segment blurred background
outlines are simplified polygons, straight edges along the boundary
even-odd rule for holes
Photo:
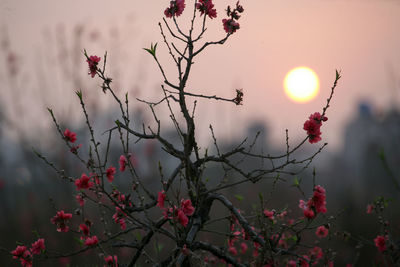
[[[400,117],[399,108],[400,76],[400,36],[397,29],[400,24],[400,1],[286,1],[242,1],[245,11],[240,21],[240,29],[222,46],[213,46],[200,55],[194,65],[188,88],[190,92],[234,98],[236,88],[244,88],[244,104],[240,106],[214,101],[199,101],[197,108],[197,137],[202,148],[213,147],[208,125],[212,124],[217,138],[226,149],[262,129],[259,146],[270,153],[279,153],[285,149],[285,129],[289,129],[290,143],[294,146],[306,136],[302,125],[310,114],[321,110],[325,104],[335,77],[335,69],[342,70],[342,76],[327,115],[329,119],[321,128],[323,141],[329,144],[311,165],[310,171],[301,174],[306,192],[310,192],[312,167],[316,167],[317,182],[327,188],[328,210],[334,214],[342,212],[338,220],[338,228],[372,240],[379,233],[377,219],[365,214],[366,206],[378,196],[393,197],[390,216],[394,233],[400,231],[399,194],[395,181],[400,181]],[[134,99],[156,100],[161,98],[160,85],[163,79],[152,59],[142,48],[158,41],[158,55],[172,81],[177,74],[160,34],[158,24],[169,1],[98,1],[0,0],[0,245],[10,250],[16,247],[15,241],[28,242],[36,240],[31,231],[35,229],[51,243],[53,234],[46,234],[49,228],[53,230],[49,220],[60,207],[71,211],[76,208],[76,203],[70,203],[75,189],[57,178],[56,174],[34,155],[32,148],[41,152],[72,175],[78,177],[83,169],[71,155],[58,135],[46,108],[52,108],[62,127],[76,131],[84,152],[89,139],[75,91],[82,90],[93,123],[101,141],[107,140],[101,133],[113,126],[113,122],[118,116],[117,104],[101,91],[99,79],[90,78],[83,53],[83,48],[91,55],[103,56],[107,50],[108,73],[113,79],[114,88],[121,98],[128,91],[135,126],[152,122],[152,116],[147,106]],[[287,72],[298,66],[308,66],[316,72],[320,80],[320,91],[316,98],[304,104],[293,102],[284,93],[283,80]],[[155,144],[143,141],[134,150],[142,176],[150,180],[157,174],[156,166],[159,160],[165,163],[166,168],[172,169],[173,165]],[[203,41],[218,40],[224,36],[221,19],[225,17],[224,8],[236,2],[223,0],[215,3],[218,18],[210,21]],[[295,210],[299,199],[287,186],[277,193],[273,204],[290,203]],[[350,241],[338,247],[338,263],[352,263],[358,252],[347,249],[356,245]],[[357,267],[379,260],[371,240],[371,245],[361,248]],[[271,191],[267,182],[263,187],[231,189],[240,192]],[[18,263],[4,254],[0,254],[1,267]],[[307,144],[302,153],[312,153],[320,146]],[[117,165],[119,149],[115,144],[113,165]],[[165,135],[173,137],[169,125],[165,122]],[[185,28],[188,13],[178,19]],[[75,266],[82,258],[70,261]],[[249,197],[244,203],[255,202]]]

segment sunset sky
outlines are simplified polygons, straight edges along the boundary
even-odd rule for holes
[[[321,128],[323,140],[329,142],[332,148],[340,148],[343,128],[357,113],[357,106],[360,101],[370,102],[376,111],[387,110],[393,103],[399,105],[400,75],[400,1],[345,1],[323,0],[314,1],[264,0],[242,0],[245,11],[239,21],[241,28],[222,46],[214,46],[204,52],[195,63],[187,91],[233,98],[236,87],[244,90],[244,105],[238,107],[231,104],[212,101],[208,104],[200,102],[196,119],[206,127],[198,128],[205,141],[209,137],[208,124],[213,124],[217,134],[221,136],[227,134],[231,137],[241,137],[249,121],[256,119],[268,123],[272,140],[284,143],[284,132],[287,127],[293,139],[305,136],[303,123],[311,113],[322,110],[335,77],[335,69],[341,70],[343,77],[340,81],[331,106],[327,114],[329,121]],[[25,71],[32,74],[40,50],[43,54],[46,32],[54,33],[62,27],[68,32],[72,32],[77,23],[98,31],[109,40],[95,44],[89,42],[77,50],[78,55],[85,48],[92,54],[103,55],[104,51],[109,51],[110,65],[115,54],[124,59],[118,63],[121,73],[120,87],[129,86],[129,81],[140,78],[140,98],[156,98],[162,94],[158,89],[162,78],[155,64],[142,48],[158,41],[160,58],[171,77],[176,73],[168,57],[159,32],[158,24],[169,1],[135,1],[77,0],[65,1],[43,0],[1,0],[0,5],[0,25],[7,30],[14,51],[22,57]],[[320,92],[313,101],[302,104],[291,101],[284,93],[283,80],[287,72],[298,66],[307,66],[316,72],[320,80]],[[208,22],[208,31],[203,40],[218,40],[224,36],[221,19],[225,18],[224,10],[228,4],[234,5],[236,1],[215,1],[218,17]],[[55,104],[66,100],[78,88],[70,88],[65,91],[65,95],[55,94],[51,100]],[[115,50],[112,28],[120,29],[118,39],[120,50]],[[28,83],[20,88],[27,96],[32,87],[38,87],[37,83]],[[45,108],[43,104],[25,102],[36,112]],[[188,18],[185,14],[177,20],[185,27],[188,23]],[[186,1],[186,13],[192,14],[192,1]],[[1,87],[1,94],[7,97],[9,88]]]

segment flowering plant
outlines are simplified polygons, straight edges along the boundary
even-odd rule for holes
[[[80,149],[82,144],[74,145],[80,137],[68,128],[63,131],[51,108],[49,111],[57,130],[71,152],[87,168],[85,173],[70,176],[37,151],[38,156],[54,169],[61,178],[74,184],[77,209],[74,213],[60,209],[50,221],[54,226],[55,234],[70,234],[76,236],[81,248],[76,251],[65,253],[45,249],[45,238],[40,238],[29,248],[19,245],[10,254],[24,266],[32,266],[34,258],[40,257],[48,259],[72,256],[94,250],[100,255],[99,260],[106,266],[133,266],[146,263],[161,266],[189,266],[212,265],[220,262],[238,266],[308,266],[318,264],[332,267],[336,255],[331,249],[320,246],[320,242],[330,237],[332,218],[326,216],[329,196],[324,187],[315,183],[315,172],[311,189],[313,193],[308,200],[297,177],[293,185],[303,197],[299,202],[299,209],[274,209],[263,194],[259,195],[260,203],[250,212],[242,210],[233,200],[227,189],[236,188],[248,183],[259,184],[265,180],[275,183],[283,181],[281,175],[294,176],[304,171],[327,144],[322,144],[314,153],[299,159],[294,159],[294,153],[309,141],[312,145],[322,140],[321,125],[327,121],[326,113],[341,74],[337,71],[330,95],[321,113],[313,112],[303,126],[306,134],[303,140],[294,146],[289,143],[289,136],[286,130],[286,154],[274,155],[255,152],[256,136],[250,142],[246,139],[234,148],[226,151],[221,150],[211,125],[211,136],[214,142],[214,152],[200,147],[196,138],[195,110],[198,98],[222,101],[239,105],[243,104],[244,91],[236,88],[234,97],[225,97],[189,92],[187,86],[194,60],[210,46],[223,44],[240,29],[239,20],[246,9],[238,2],[232,7],[228,6],[225,13],[227,17],[222,19],[222,28],[225,32],[222,39],[200,43],[206,32],[206,22],[217,19],[218,13],[212,0],[194,1],[192,18],[188,32],[182,30],[178,19],[188,7],[184,0],[172,0],[164,11],[165,18],[159,26],[163,41],[178,71],[178,79],[174,82],[166,73],[157,55],[157,43],[145,49],[153,58],[159,69],[164,81],[161,87],[161,99],[155,102],[139,99],[141,103],[146,104],[154,119],[156,127],[147,126],[138,131],[131,120],[128,94],[122,101],[112,88],[112,79],[107,76],[106,67],[107,53],[102,57],[84,53],[91,77],[100,79],[102,91],[109,94],[115,100],[121,113],[114,126],[106,131],[108,139],[104,146],[99,142],[91,124],[82,92],[76,91],[90,135],[88,155],[83,155]],[[143,180],[134,160],[133,147],[143,140],[156,140],[167,155],[178,162],[172,171],[166,171],[161,163],[157,166],[159,173],[159,183],[151,186]],[[167,138],[158,115],[157,108],[162,105],[166,106],[180,142],[177,146]],[[204,173],[211,164],[220,166],[223,175],[210,182]],[[122,146],[118,158],[108,158],[112,138],[118,139]],[[373,240],[380,252],[388,251],[388,235],[379,235]],[[98,208],[102,217],[99,221],[91,219],[90,209],[94,206]],[[198,17],[202,18],[200,33],[194,34],[194,22]],[[263,162],[258,166],[249,170],[244,160]],[[215,216],[212,211],[216,206],[220,205],[223,216]],[[210,227],[222,221],[223,232]],[[130,186],[118,184],[122,177],[129,180]],[[224,236],[224,243],[214,241],[218,235]],[[184,45],[180,50],[169,38]],[[129,251],[122,257],[121,247]],[[161,238],[166,247],[161,252]],[[188,110],[191,103],[194,110]],[[241,196],[233,196],[240,200]]]

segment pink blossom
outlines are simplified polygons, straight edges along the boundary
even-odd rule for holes
[[[181,15],[185,7],[185,0],[172,0],[174,1],[170,1],[170,5],[169,7],[165,9],[164,13],[167,18],[172,18],[170,17],[176,16],[177,17]]]
[[[303,258],[304,258],[303,260],[302,258],[300,258],[299,263],[300,267],[309,267],[309,263],[308,262],[304,260],[304,259],[306,259],[309,260],[309,257],[306,255],[302,255]]]
[[[269,218],[270,220],[274,220],[274,211],[270,211],[266,209],[263,211],[263,212],[265,216]]]
[[[86,174],[82,174],[81,178],[75,180],[76,189],[78,190],[85,189],[90,189],[94,184]]]
[[[387,249],[386,244],[387,237],[385,236],[378,235],[374,240],[375,245],[378,249],[380,252],[384,252]]]
[[[86,242],[85,240],[85,245],[90,246],[94,246],[98,244],[98,240],[97,236],[93,236],[91,237],[87,237]]]
[[[238,239],[241,234],[241,232],[239,231],[235,231],[235,232],[231,234],[233,235],[229,238],[228,243],[229,246],[234,246],[234,244]]]
[[[166,207],[162,213],[165,219],[172,219],[172,218],[171,214],[175,211],[174,210],[171,206],[170,208],[167,209]],[[176,205],[174,208],[176,209]]]
[[[232,34],[232,33],[236,32],[236,30],[240,29],[240,24],[234,20],[232,19],[224,19],[222,20],[224,29],[228,34]]]
[[[311,219],[315,217],[315,214],[313,210],[311,209],[305,209],[303,212],[304,216],[309,219]]]
[[[243,241],[240,245],[241,248],[240,252],[241,254],[245,254],[248,249],[248,247],[246,243],[244,242]]]
[[[126,157],[123,155],[121,155],[119,159],[119,164],[120,168],[119,168],[121,172],[125,171],[126,166],[128,162],[127,161]]]
[[[320,136],[321,136],[320,128],[322,124],[323,121],[327,121],[329,119],[323,115],[323,118],[319,112],[315,112],[315,113],[310,115],[308,120],[304,123],[303,128],[306,131],[309,138],[309,142],[312,143],[316,143],[321,140],[322,140]]]
[[[284,211],[277,215],[277,218],[278,216],[281,220],[282,219],[288,214],[287,211]]]
[[[182,210],[178,210],[177,214],[177,218],[179,222],[182,226],[186,227],[189,221],[188,217],[185,214]]]
[[[166,197],[165,191],[163,190],[160,192],[158,192],[157,205],[158,206],[162,209],[164,208],[164,204]]]
[[[323,238],[327,236],[329,232],[329,230],[324,226],[319,226],[316,231],[316,235],[320,238]]]
[[[89,73],[87,74],[90,74],[93,79],[96,74],[97,70],[97,66],[101,58],[96,56],[90,56],[88,60],[87,58],[87,62],[89,67]]]
[[[126,228],[126,223],[124,217],[128,216],[118,207],[116,207],[116,213],[111,217],[114,219],[115,223],[119,224],[122,230],[125,230]]]
[[[189,216],[193,215],[195,209],[192,205],[192,204],[190,199],[184,200],[183,198],[181,201],[181,209],[184,213],[185,215]]]
[[[21,257],[26,257],[28,255],[29,251],[28,251],[26,246],[17,246],[16,249],[11,252],[11,255],[12,253],[14,259],[17,259]]]
[[[315,208],[317,213],[326,213],[327,209],[326,208],[326,196],[325,189],[319,185],[316,185],[314,189],[314,194],[312,199],[313,203],[313,205]]]
[[[297,266],[297,262],[295,260],[291,260],[287,263],[286,267],[296,267]]]
[[[300,200],[299,207],[304,210],[303,211],[305,217],[310,219],[314,217],[317,213],[325,213],[327,212],[326,203],[326,199],[325,190],[322,186],[318,185],[313,188],[315,189],[314,190],[313,197],[308,200],[306,204],[304,200]]]
[[[62,209],[60,212],[59,210],[53,218],[51,218],[51,223],[57,225],[57,231],[60,232],[68,232],[69,228],[66,224],[68,221],[68,220],[72,218],[72,214],[68,213],[64,213],[64,212]]]
[[[71,152],[75,154],[77,154],[78,150],[82,147],[82,144],[78,144],[80,145],[73,145],[70,149]]]
[[[253,257],[258,257],[259,253],[260,244],[256,242],[253,243],[254,247],[253,252]]]
[[[42,250],[45,250],[44,240],[42,237],[40,240],[39,238],[36,242],[32,243],[32,247],[31,250],[32,254],[40,254]]]
[[[117,260],[117,256],[115,255],[113,256],[109,255],[103,259],[105,260],[105,261],[108,267],[117,267],[118,265]]]
[[[87,237],[88,235],[89,237],[90,231],[90,230],[88,226],[89,225],[84,224],[80,224],[79,227],[79,231],[82,232],[82,233],[85,237],[82,239],[86,239]]]
[[[12,254],[14,259],[20,259],[21,264],[22,266],[31,267],[32,265],[32,256],[30,252],[27,248],[26,246],[17,246],[17,248],[13,251],[10,253]]]
[[[233,255],[237,255],[238,254],[237,250],[234,246],[230,246],[228,249],[229,253],[231,253]]]
[[[323,252],[321,248],[316,246],[317,247],[315,247],[310,251],[310,255],[315,259],[317,259],[317,260],[322,258],[323,256]]]
[[[106,174],[107,178],[110,183],[114,180],[114,176],[116,173],[116,168],[111,166],[112,167],[110,167],[106,170]]]
[[[212,0],[199,0],[199,3],[196,4],[196,8],[200,11],[201,15],[206,14],[204,15],[208,15],[210,19],[215,18],[217,17],[217,13],[213,3],[212,4]]]
[[[69,142],[73,143],[77,140],[76,135],[77,134],[73,132],[68,129],[65,129],[64,134],[65,141],[66,139]]]

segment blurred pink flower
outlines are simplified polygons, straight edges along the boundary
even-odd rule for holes
[[[77,140],[76,135],[77,134],[73,132],[68,129],[65,129],[64,134],[64,138],[68,141],[72,143],[73,143]]]
[[[39,239],[35,242],[32,244],[32,246],[31,250],[32,254],[40,254],[42,250],[45,250],[44,239],[42,238],[40,239]]]

